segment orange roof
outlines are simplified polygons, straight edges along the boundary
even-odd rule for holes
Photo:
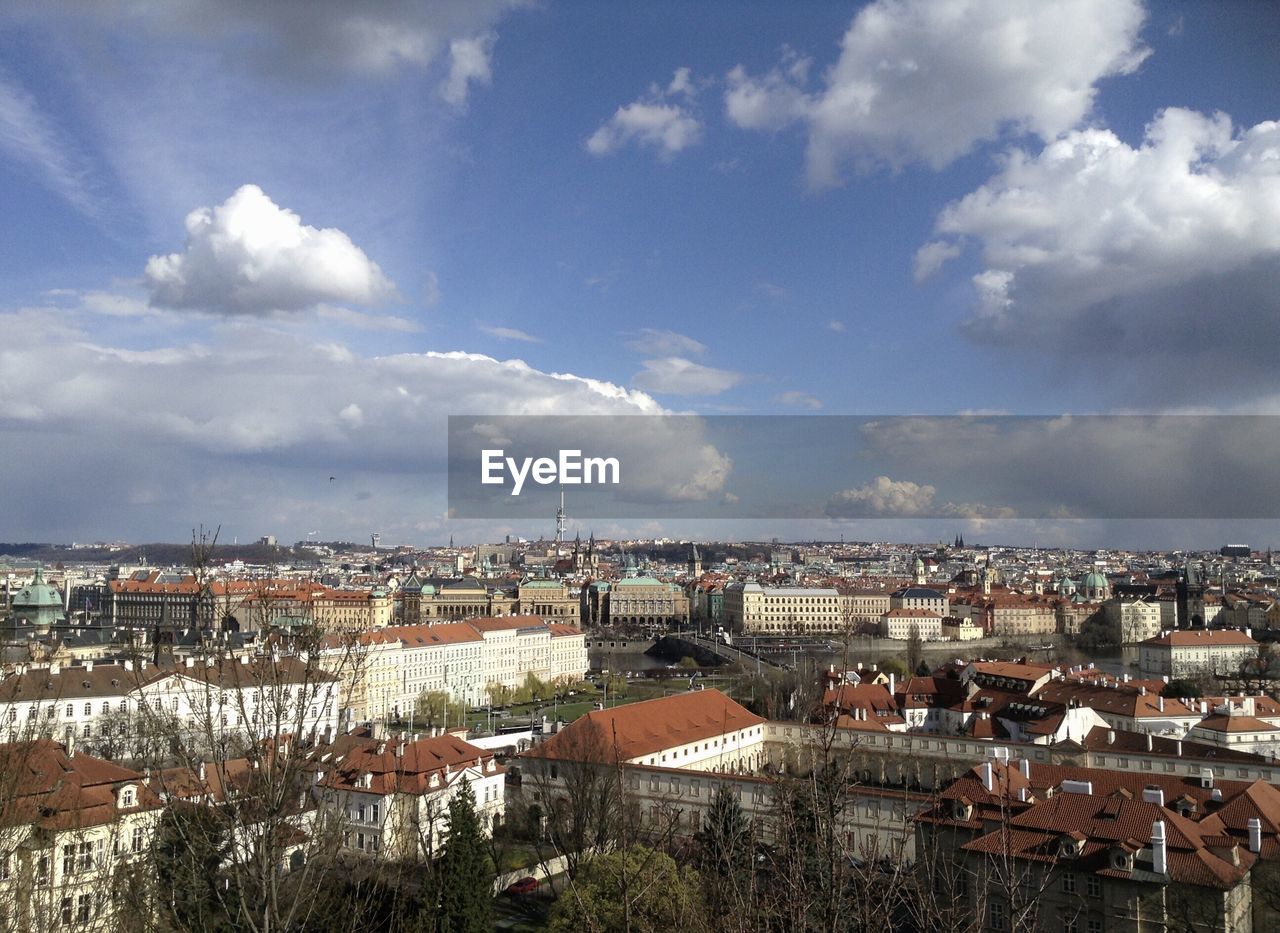
[[[1175,647],[1223,646],[1256,646],[1257,642],[1243,632],[1230,629],[1220,630],[1193,630],[1171,631],[1141,643],[1145,645],[1157,645]]]
[[[716,689],[705,689],[587,713],[525,754],[538,757],[586,761],[627,761],[670,748],[713,738],[766,722]]]

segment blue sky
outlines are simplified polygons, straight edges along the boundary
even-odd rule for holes
[[[0,14],[0,425],[9,506],[0,539],[182,538],[194,522],[222,522],[239,535],[363,537],[375,524],[386,540],[425,542],[502,530],[446,520],[440,467],[446,413],[858,413],[1263,412],[1279,409],[1280,151],[1280,7],[1262,3],[1142,3],[1105,0],[763,4],[407,3],[276,2],[23,2]],[[815,535],[861,537],[913,533],[887,512],[881,525],[813,528]],[[1207,546],[1229,528],[1174,535]],[[1009,526],[1000,533],[1037,538],[1042,528]],[[1104,530],[1137,543],[1147,532]]]

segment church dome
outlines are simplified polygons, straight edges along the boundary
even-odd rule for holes
[[[1084,576],[1080,587],[1081,591],[1091,598],[1106,598],[1109,592],[1109,584],[1105,575],[1096,571],[1092,571]]]
[[[1062,596],[1072,596],[1077,590],[1077,586],[1075,582],[1067,576],[1065,574],[1057,583],[1055,587],[1058,594]]]
[[[61,593],[53,586],[45,582],[42,568],[37,568],[33,581],[22,589],[12,598],[12,610],[61,609],[63,604]]]

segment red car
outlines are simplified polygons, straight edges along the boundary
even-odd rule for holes
[[[519,896],[530,895],[536,893],[539,887],[539,880],[531,876],[526,876],[517,880],[511,884],[505,889],[505,893],[509,895]]]

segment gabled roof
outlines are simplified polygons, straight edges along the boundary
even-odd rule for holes
[[[589,712],[525,754],[531,756],[573,761],[627,761],[668,749],[723,735],[765,723],[762,719],[714,688]]]

